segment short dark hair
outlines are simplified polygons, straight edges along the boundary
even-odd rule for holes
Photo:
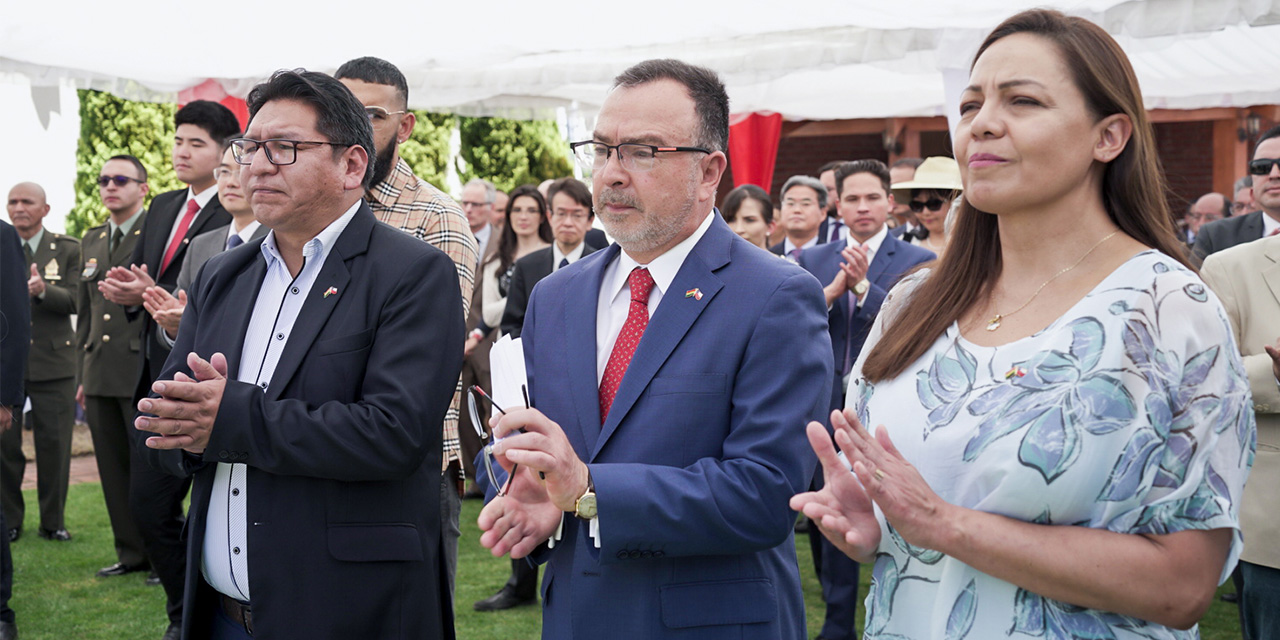
[[[566,177],[555,181],[549,186],[546,199],[550,207],[556,195],[562,192],[579,204],[587,208],[589,219],[594,217],[593,201],[591,193],[584,183],[576,178]]]
[[[913,169],[918,169],[920,165],[924,162],[924,158],[914,157],[905,157],[893,162],[890,168],[909,167]]]
[[[250,123],[262,107],[270,101],[291,100],[310,105],[317,113],[317,132],[335,145],[361,146],[366,152],[369,161],[361,185],[367,190],[374,173],[376,159],[372,128],[363,106],[345,85],[327,74],[300,69],[276,71],[267,82],[256,85],[250,92],[247,99]],[[333,153],[335,158],[343,152],[342,147],[335,147]]]
[[[700,122],[695,138],[695,143],[714,151],[726,152],[729,132],[729,100],[723,83],[714,71],[673,59],[654,59],[641,62],[625,70],[614,79],[614,88],[628,88],[663,79],[672,80],[686,87],[695,105],[695,112]]]
[[[836,168],[835,177],[838,198],[843,196],[843,183],[847,177],[860,173],[870,173],[880,180],[886,195],[891,193],[889,168],[881,161],[874,159],[865,159],[842,163]]]
[[[1280,137],[1280,125],[1276,125],[1261,134],[1254,146],[1254,153],[1256,153],[1256,149],[1265,141],[1274,138]]]
[[[220,146],[220,153],[225,154],[228,149],[230,149],[234,140],[243,136],[244,131],[239,131],[234,135],[226,139]]]
[[[828,193],[825,186],[816,178],[805,175],[795,175],[787,179],[779,193],[781,198],[786,198],[787,193],[794,187],[807,187],[814,191],[818,201],[818,205],[820,209],[826,209],[828,206]]]
[[[174,122],[176,127],[186,124],[197,126],[206,132],[217,146],[222,146],[229,139],[237,135],[240,131],[240,124],[231,110],[219,103],[205,100],[196,100],[185,105],[176,112]]]
[[[834,171],[836,167],[844,161],[836,161],[828,162],[819,167],[816,173],[820,177],[824,173],[828,171]]]
[[[768,193],[761,187],[751,184],[745,184],[733,189],[728,193],[723,203],[721,210],[722,215],[726,222],[731,222],[735,220],[738,212],[744,202],[754,200],[760,204],[764,221],[768,224],[773,223],[773,205]]]
[[[141,182],[146,183],[148,179],[148,171],[140,160],[135,156],[127,154],[119,154],[108,158],[107,162],[114,160],[122,160],[131,163],[136,169],[138,174],[138,178]]]
[[[395,87],[397,96],[402,102],[402,106],[407,108],[408,100],[408,90],[407,81],[403,73],[393,64],[383,59],[371,56],[365,56],[348,61],[339,67],[333,77],[340,79],[354,79],[373,84],[391,86]]]

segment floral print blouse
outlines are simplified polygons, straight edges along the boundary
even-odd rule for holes
[[[1195,274],[1161,253],[1146,250],[1128,260],[1054,323],[1034,335],[995,348],[967,342],[954,323],[925,354],[898,377],[872,384],[861,378],[862,359],[856,364],[846,404],[869,426],[884,424],[896,446],[944,501],[1033,523],[1099,528],[1117,532],[1162,534],[1191,529],[1233,528],[1232,546],[1221,579],[1225,580],[1236,563],[1242,546],[1237,507],[1253,456],[1256,434],[1248,382],[1223,308]],[[865,634],[866,638],[922,639],[997,638],[1196,638],[1197,630],[1180,631],[1139,619],[1051,600],[980,572],[942,553],[907,544],[877,512],[883,534],[874,566]],[[922,272],[904,280],[889,297],[863,351],[863,358],[893,318],[896,298],[905,297],[926,275]]]

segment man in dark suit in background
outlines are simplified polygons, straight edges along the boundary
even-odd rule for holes
[[[802,251],[828,242],[827,192],[820,180],[809,176],[797,175],[790,178],[785,182],[781,191],[781,216],[778,223],[786,230],[783,240],[768,249],[775,254],[782,256],[794,263]]]
[[[76,356],[71,318],[76,312],[76,295],[81,261],[79,240],[44,229],[42,222],[50,210],[43,188],[27,181],[14,186],[9,193],[7,204],[8,214],[22,241],[29,276],[28,289],[31,300],[31,345],[23,388],[32,405],[29,428],[33,433],[37,466],[37,487],[40,517],[38,535],[47,540],[70,541],[71,535],[66,529],[64,515],[68,489],[76,382]],[[22,449],[22,429],[16,428],[5,433],[0,439],[0,493],[11,542],[21,535],[25,510],[21,488],[26,462]]]
[[[590,192],[583,183],[574,178],[564,178],[554,182],[549,188],[550,220],[555,241],[551,247],[535,251],[516,261],[501,325],[502,333],[520,337],[525,312],[533,287],[543,278],[600,248],[584,241],[586,232],[591,228],[594,218]]]
[[[24,402],[23,373],[30,345],[30,304],[20,239],[11,224],[0,220],[0,434],[13,428],[14,414],[20,411]],[[12,590],[13,569],[8,536],[0,536],[0,640],[17,640],[16,616],[8,604]],[[5,530],[4,515],[0,510],[0,532]]]
[[[1263,133],[1256,145],[1249,169],[1252,179],[1252,190],[1255,203],[1261,210],[1204,224],[1200,229],[1194,244],[1195,253],[1201,258],[1230,247],[1280,233],[1280,126],[1276,126]]]
[[[231,219],[216,196],[214,171],[220,163],[223,143],[241,130],[231,110],[212,101],[194,101],[179,109],[175,116],[176,127],[172,159],[177,177],[190,186],[154,197],[133,254],[131,268],[112,268],[99,286],[108,300],[126,307],[128,314],[146,314],[142,306],[145,288],[158,285],[173,292],[189,242],[202,232],[227,225]],[[181,504],[190,482],[156,471],[136,456],[131,473],[130,505],[146,545],[152,567],[165,587],[169,622],[167,636],[175,636],[182,620],[182,577],[185,571],[185,552],[180,537],[183,526]],[[145,395],[162,368],[170,350],[155,322],[142,322],[142,353],[136,378],[135,400]],[[141,446],[138,438],[133,446]]]
[[[463,315],[456,301],[459,279],[448,255],[377,220],[363,199],[372,177],[373,133],[362,104],[338,81],[323,73],[281,71],[249,93],[250,122],[244,137],[231,143],[256,217],[273,231],[262,240],[212,258],[195,278],[174,351],[150,396],[139,403],[138,429],[149,431],[147,457],[170,472],[194,478],[188,533],[184,638],[453,638],[452,614],[441,550],[440,484],[442,423],[452,397],[462,360]]]
[[[902,274],[917,265],[935,259],[933,253],[902,241],[889,234],[886,221],[895,204],[890,188],[889,169],[876,159],[841,163],[835,170],[840,213],[850,233],[846,241],[823,245],[801,253],[799,264],[825,284],[824,292],[829,309],[828,324],[834,362],[830,410],[842,409],[848,375],[887,292]],[[821,563],[820,582],[827,609],[821,637],[832,640],[853,639],[859,577],[859,565],[826,540],[815,526],[810,525],[810,540]],[[814,488],[821,488],[822,473],[819,468],[814,480]]]
[[[85,232],[82,242],[83,268],[79,277],[76,337],[80,385],[76,400],[84,409],[94,447],[95,459],[114,539],[116,562],[97,571],[98,577],[113,577],[150,569],[146,549],[129,505],[132,450],[132,420],[136,412],[134,396],[141,345],[142,324],[147,321],[145,314],[127,315],[125,308],[106,299],[99,286],[112,268],[128,268],[147,214],[143,205],[148,189],[146,168],[132,155],[116,155],[103,164],[98,176],[99,194],[109,215],[106,222]]]

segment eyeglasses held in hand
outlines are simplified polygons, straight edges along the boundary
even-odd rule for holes
[[[704,153],[711,154],[710,150],[701,147],[683,146],[660,146],[636,143],[626,143],[611,145],[596,141],[571,142],[570,147],[581,167],[588,171],[601,169],[606,165],[611,151],[615,152],[622,167],[630,171],[647,171],[653,168],[658,154],[683,152]]]
[[[134,182],[143,183],[144,181],[138,179],[122,175],[108,176],[102,175],[96,180],[99,187],[104,188],[108,186],[108,184],[113,183],[118,187],[125,187],[130,181]]]
[[[477,385],[472,385],[468,390],[467,401],[473,427],[484,444],[482,456],[486,472],[492,486],[496,488],[498,497],[506,496],[511,480],[519,465],[513,465],[506,483],[499,483],[494,467],[495,463],[493,459],[492,448],[496,442],[491,431],[487,430],[478,410],[477,398],[481,398],[488,402],[492,408],[501,414],[506,415],[505,411],[493,401],[491,397]],[[522,390],[525,394],[526,408],[528,408],[528,398],[527,389],[522,386]],[[546,477],[540,472],[540,477]],[[523,429],[518,432],[524,433]]]
[[[344,143],[335,143],[324,141],[304,141],[285,139],[254,140],[247,138],[238,138],[231,141],[233,157],[238,164],[245,165],[251,164],[260,149],[264,151],[268,162],[274,165],[290,165],[296,162],[299,145],[326,145],[338,147],[349,147],[355,145]]]

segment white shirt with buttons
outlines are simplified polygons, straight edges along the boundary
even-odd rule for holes
[[[309,291],[315,286],[327,288],[331,284],[315,281],[335,242],[354,216],[362,202],[357,202],[303,247],[304,263],[296,278],[291,276],[276,246],[274,230],[267,235],[261,247],[267,270],[252,313],[242,350],[237,380],[255,384],[265,391]],[[220,593],[242,601],[250,601],[248,573],[247,465],[235,463],[218,463],[205,524],[201,571],[206,582]]]

